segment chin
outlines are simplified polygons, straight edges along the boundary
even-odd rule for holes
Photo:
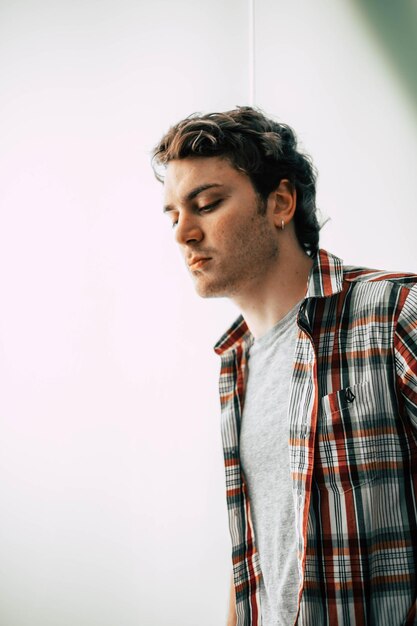
[[[200,281],[196,280],[195,285],[195,289],[200,298],[230,298],[233,294],[233,290],[231,285],[225,285],[223,281],[223,283],[208,282]]]
[[[227,291],[219,285],[212,284],[208,283],[204,284],[200,283],[200,285],[197,280],[195,288],[198,295],[203,298],[214,298],[227,297],[228,295]]]

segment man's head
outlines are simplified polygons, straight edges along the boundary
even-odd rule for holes
[[[153,160],[157,177],[162,182],[164,178],[157,170],[158,166],[167,166],[170,162],[188,158],[219,157],[227,160],[234,169],[248,176],[259,199],[261,210],[271,192],[279,187],[280,181],[287,180],[292,186],[296,195],[296,209],[293,219],[295,232],[299,243],[306,253],[311,255],[315,254],[318,248],[320,227],[317,219],[315,199],[316,189],[316,174],[310,158],[297,150],[297,141],[294,131],[288,126],[267,118],[263,113],[250,107],[239,107],[232,111],[202,115],[195,114],[181,121],[170,129],[155,148]]]

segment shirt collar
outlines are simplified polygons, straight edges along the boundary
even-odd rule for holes
[[[343,263],[341,259],[322,249],[320,249],[315,257],[314,262],[309,275],[306,298],[311,298],[328,297],[340,292],[342,290],[343,278]]]
[[[308,280],[305,298],[313,298],[328,297],[340,292],[342,290],[343,276],[343,264],[341,259],[322,249],[320,249],[314,259],[314,263],[311,269]],[[218,354],[221,355],[228,351],[235,349],[243,343],[247,342],[251,343],[253,338],[245,321],[241,314],[232,325],[221,337],[214,347],[214,351]]]

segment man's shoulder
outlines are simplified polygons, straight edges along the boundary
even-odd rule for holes
[[[319,274],[321,282],[325,282],[327,275],[335,286],[340,286],[340,279],[352,283],[387,283],[402,286],[412,286],[417,283],[417,273],[409,272],[377,269],[367,267],[344,264],[340,258],[325,250],[320,249],[317,254],[313,268],[313,274]]]
[[[417,284],[417,274],[408,272],[388,271],[348,265],[344,265],[341,259],[325,250],[320,249],[314,259],[308,282],[307,297],[312,299],[338,295],[348,290],[352,293],[380,293],[385,290],[387,292],[399,289],[409,289]]]
[[[347,266],[343,266],[343,279],[350,283],[387,283],[389,285],[412,288],[417,282],[417,274],[409,272],[390,271],[354,266]]]
[[[396,319],[410,295],[411,290],[413,293],[412,300],[417,292],[417,274],[411,272],[391,271],[354,266],[343,266],[343,286],[340,296],[349,296],[350,308],[354,310],[357,315],[368,315],[371,310],[375,313],[379,312],[384,317]]]
[[[400,315],[413,321],[414,325],[417,314],[417,274],[408,272],[389,271],[349,266],[344,266],[343,271],[343,285],[342,294],[350,294],[349,303],[349,311],[355,311],[354,315],[366,319],[372,310],[372,315],[380,315],[380,321],[398,320]]]

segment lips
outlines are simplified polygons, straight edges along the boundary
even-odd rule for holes
[[[209,257],[194,257],[193,259],[192,257],[188,263],[189,269],[192,271],[200,269],[212,258]]]

